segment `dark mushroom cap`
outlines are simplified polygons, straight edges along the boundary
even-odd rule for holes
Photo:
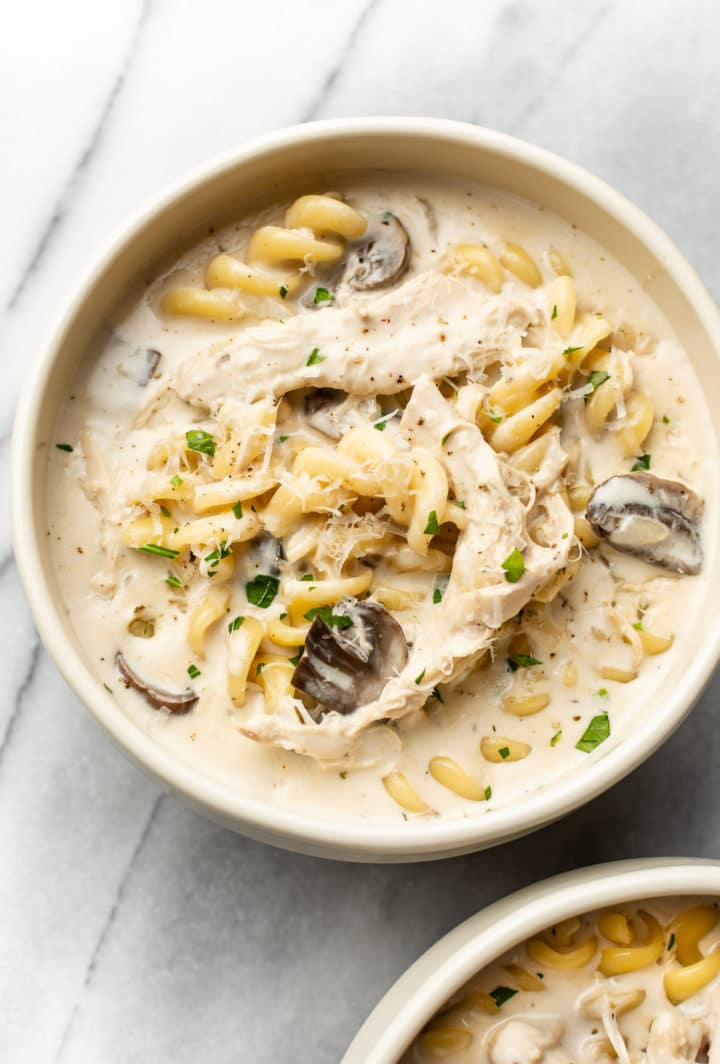
[[[346,715],[378,698],[389,679],[401,672],[408,659],[407,643],[401,627],[384,607],[378,603],[347,598],[342,600],[331,610],[330,625],[319,614],[315,617],[306,638],[304,654],[294,672],[292,680],[293,686],[316,700],[326,712],[334,711]]]
[[[664,479],[645,472],[636,472],[612,477],[596,487],[587,505],[587,519],[594,532],[618,550],[638,556],[651,563],[682,574],[696,574],[702,566],[701,524],[704,504],[701,498],[681,482]]]
[[[408,267],[410,258],[410,242],[408,234],[401,222],[391,212],[386,211],[379,220],[370,226],[362,239],[351,244],[345,263],[344,279],[350,287],[356,290],[371,290],[387,286],[399,280]]]
[[[187,713],[198,700],[198,695],[190,689],[183,692],[175,693],[169,692],[156,688],[140,678],[128,664],[122,653],[118,650],[115,660],[116,665],[125,685],[133,688],[143,695],[153,708],[165,708],[172,714],[181,715]]]

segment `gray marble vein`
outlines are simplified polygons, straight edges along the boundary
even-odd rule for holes
[[[474,910],[518,886],[575,865],[638,855],[720,856],[720,793],[714,784],[720,748],[720,680],[715,679],[686,723],[646,764],[613,790],[558,824],[491,852],[435,864],[372,867],[323,862],[263,847],[200,819],[142,775],[87,715],[40,647],[11,557],[8,506],[0,510],[0,638],[4,651],[0,735],[0,1056],[12,1064],[189,1064],[210,1059],[215,1064],[334,1064],[378,997],[421,951]],[[594,170],[649,211],[683,247],[714,293],[720,292],[720,215],[715,206],[720,157],[718,43],[720,12],[712,1],[611,0],[448,0],[432,6],[409,0],[337,0],[333,5],[253,4],[216,0],[211,8],[184,0],[114,6],[103,34],[93,0],[30,0],[5,15],[0,109],[9,163],[0,172],[9,235],[0,283],[8,309],[2,320],[3,388],[0,392],[0,489],[7,493],[10,424],[21,382],[76,282],[120,225],[171,180],[246,137],[305,118],[374,113],[429,114],[476,121],[529,138]],[[51,80],[20,76],[33,61],[33,44],[46,67],[56,51],[74,57]],[[81,26],[95,27],[83,43],[77,35]]]

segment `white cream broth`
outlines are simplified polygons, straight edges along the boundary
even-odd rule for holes
[[[472,979],[436,1015],[402,1058],[402,1064],[432,1064],[439,1059],[457,1064],[608,1064],[613,1060],[626,1064],[684,1064],[698,1060],[715,1064],[720,1057],[719,911],[716,898],[674,898],[648,900],[573,918],[512,949]]]
[[[701,594],[703,574],[682,576],[602,544],[584,552],[575,576],[547,605],[522,599],[523,582],[496,588],[509,597],[494,619],[478,608],[491,653],[468,650],[469,672],[463,677],[462,654],[436,674],[429,659],[446,636],[431,596],[439,578],[424,571],[398,573],[387,555],[376,561],[375,582],[419,589],[422,600],[405,610],[391,609],[411,642],[409,670],[424,639],[431,650],[418,707],[412,690],[395,699],[385,718],[381,694],[367,730],[339,721],[331,738],[343,742],[341,759],[307,756],[279,746],[284,737],[265,731],[263,693],[251,673],[242,706],[228,696],[228,622],[240,615],[265,622],[285,609],[279,597],[267,611],[248,603],[241,546],[226,615],[208,630],[204,661],[188,645],[188,620],[209,583],[203,561],[199,571],[121,544],[118,529],[127,518],[127,491],[148,476],[147,463],[160,442],[212,424],[199,407],[204,396],[242,398],[243,381],[260,391],[274,374],[306,387],[341,360],[344,334],[332,349],[329,322],[336,319],[356,344],[364,331],[357,307],[366,307],[372,318],[357,388],[373,398],[367,375],[375,369],[403,373],[406,390],[423,372],[440,408],[445,402],[429,378],[458,377],[467,344],[468,316],[474,314],[488,347],[503,347],[524,314],[538,336],[531,356],[541,360],[552,325],[544,291],[556,278],[549,251],[557,248],[571,267],[577,294],[577,322],[602,313],[616,330],[606,342],[611,358],[631,360],[634,384],[654,405],[653,425],[638,452],[651,455],[650,473],[682,482],[704,499],[703,542],[706,560],[714,549],[716,444],[702,395],[689,361],[662,315],[634,278],[600,246],[568,222],[531,203],[494,190],[416,176],[377,173],[335,181],[332,190],[363,215],[390,211],[405,224],[412,248],[409,270],[395,287],[356,294],[339,291],[331,309],[306,309],[295,298],[248,297],[249,316],[225,323],[161,312],[162,297],[177,284],[202,286],[206,266],[221,251],[239,255],[258,225],[283,225],[284,203],[210,235],[146,290],[108,330],[108,339],[78,373],[53,436],[74,451],[50,448],[48,485],[49,532],[59,585],[72,623],[92,669],[136,726],[200,773],[257,798],[324,817],[380,821],[412,820],[417,814],[395,801],[382,779],[401,772],[426,807],[419,815],[480,816],[579,771],[629,736],[644,705],[660,696],[689,629],[679,624]],[[617,442],[626,400],[610,416],[616,427],[591,433],[582,394],[561,407],[562,444],[591,485],[631,469]],[[532,288],[508,271],[500,294],[460,269],[444,272],[448,245],[485,245],[499,257],[506,242],[521,244],[541,270],[543,287]],[[186,715],[171,715],[122,683],[114,660],[118,650],[144,680],[170,692],[193,688],[199,699]],[[279,319],[310,351],[319,330],[329,355],[314,367],[289,370],[273,332]],[[436,757],[452,758],[480,790],[469,800],[429,771]],[[406,435],[427,430],[410,403],[401,420],[390,419],[381,438],[407,448]],[[611,736],[588,750],[575,748],[591,721],[606,714]],[[284,400],[273,448],[298,432],[297,406]],[[554,568],[565,570],[581,552],[573,534],[557,537]],[[547,695],[547,705],[531,715],[514,715],[512,699]],[[151,382],[138,385],[147,348],[162,356]],[[397,314],[391,343],[373,312],[378,304]],[[663,652],[643,654],[635,624],[659,639]],[[131,634],[127,626],[139,617],[153,621],[152,638]],[[505,755],[504,737],[531,748],[519,761]],[[283,568],[282,579],[297,579],[312,566],[301,560]],[[511,672],[507,656],[517,652],[517,633],[523,633],[519,667]],[[495,761],[481,753],[481,741],[498,739]],[[287,725],[292,734],[319,727],[307,719]],[[408,399],[383,399],[383,417]],[[556,500],[560,480],[536,488]],[[181,574],[182,592],[166,583],[168,571]],[[600,674],[601,668],[617,669],[627,683]],[[572,348],[574,335],[553,344]],[[431,372],[437,356],[445,371]],[[324,285],[320,268],[312,283]],[[220,362],[209,353],[230,353]],[[201,675],[188,677],[191,663]]]

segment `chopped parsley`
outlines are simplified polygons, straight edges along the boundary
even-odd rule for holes
[[[215,437],[203,430],[189,430],[185,433],[187,443],[189,448],[194,451],[205,454],[211,457],[215,456],[216,446]]]
[[[320,354],[319,348],[315,347],[313,350],[306,363],[308,367],[318,364],[325,361],[325,357]]]
[[[228,623],[228,632],[232,633],[240,629],[244,622],[244,616],[237,616]]]
[[[324,287],[317,287],[313,301],[315,305],[327,302],[332,302],[335,298],[334,294]]]
[[[518,991],[504,986],[499,986],[490,992],[489,996],[494,1000],[497,1008],[499,1009],[508,1001],[517,994]]]
[[[593,751],[610,736],[611,731],[609,717],[606,711],[594,717],[593,717],[579,741],[576,744],[576,749],[588,753]]]
[[[415,684],[418,685],[422,682],[425,676],[426,670],[427,669],[423,669],[421,673],[415,678]]]
[[[507,582],[514,583],[518,582],[525,570],[523,555],[518,548],[514,548],[510,554],[502,563],[502,568],[505,572],[505,578]]]
[[[600,688],[596,693],[598,697],[604,700],[609,699],[609,694],[606,688]]]
[[[269,607],[275,598],[279,590],[280,582],[278,578],[268,574],[259,574],[250,581],[245,584],[246,597],[250,603],[264,609]]]
[[[438,587],[434,587],[433,594],[432,598],[433,604],[438,604],[442,601],[443,593],[442,589]]]
[[[303,582],[311,582],[315,579],[312,573],[306,573],[299,579]]]
[[[288,435],[281,435],[278,439],[278,443],[283,443],[289,438]]]
[[[441,442],[441,446],[444,446],[451,434],[451,432],[448,432],[442,437]]]
[[[70,444],[66,443],[57,443],[56,448],[60,450],[65,452],[72,453],[74,449]]]
[[[610,374],[602,370],[594,370],[590,373],[588,382],[594,392],[610,378]],[[586,395],[585,398],[586,403],[590,400],[590,395]]]
[[[285,299],[288,293],[288,289],[286,285],[280,285],[279,290],[279,294],[281,299]]]
[[[637,630],[641,631],[645,629],[643,629],[643,624],[641,620],[636,621],[638,622],[633,623],[632,627]]]
[[[228,557],[231,553],[231,549],[227,547],[227,542],[224,540],[220,542],[218,549],[205,556],[204,561],[211,567],[215,567],[221,559]]]
[[[432,600],[433,604],[438,604],[441,602],[448,583],[449,578],[447,576],[443,577],[439,577],[436,585],[433,590]]]
[[[466,508],[466,504],[464,500],[454,500],[454,504],[459,508],[463,510],[467,509]]]
[[[674,931],[670,936],[667,946],[667,950],[670,951],[672,950],[675,944],[676,937]]]
[[[232,510],[234,517],[239,520],[243,517],[242,501],[238,501],[233,505]]]
[[[519,653],[513,653],[507,660],[508,666],[513,672],[520,668],[527,668],[538,665],[543,665],[542,661],[529,654]]]
[[[489,409],[487,409],[482,411],[489,420],[496,424],[502,422],[503,418],[503,415]]]
[[[424,534],[433,536],[438,534],[440,530],[436,510],[431,510],[428,515],[427,523],[424,529]]]
[[[162,515],[165,517],[170,518],[171,516],[170,511],[163,505],[160,506],[160,507]]]
[[[109,692],[107,693],[113,694],[112,689],[107,683],[103,683],[104,688]]]
[[[663,424],[667,424],[666,425],[670,423],[670,419],[667,415],[663,415],[662,420]]]
[[[180,487],[183,483],[183,479],[177,474],[172,477],[170,482],[172,487],[176,489]]]
[[[256,667],[256,676],[257,676],[261,673],[264,668],[266,663],[264,662],[259,662],[257,666]]]
[[[484,792],[485,800],[489,800],[492,796],[492,790],[491,786],[487,785]]]
[[[181,589],[183,585],[179,578],[172,573],[168,573],[165,580],[166,584],[174,588]]]
[[[193,679],[197,678],[201,675],[201,671],[196,666],[192,663],[188,665],[187,672],[189,676]]]
[[[303,648],[300,648],[297,654],[293,656],[288,659],[290,664],[297,666],[301,659],[303,655]]]
[[[551,319],[551,320],[555,320],[557,318],[558,314],[558,308],[557,304],[554,304],[552,308]]]
[[[572,354],[582,349],[582,345],[578,346],[570,346],[563,350],[562,355],[568,358]]]
[[[631,471],[636,471],[649,470],[651,465],[651,454],[646,453],[637,457],[631,467]]]
[[[504,760],[510,756],[510,751],[509,747],[505,746],[506,747],[499,748],[498,751],[499,756]]]
[[[552,737],[550,741],[550,746],[554,748],[560,740],[562,736],[562,730],[558,730]]]
[[[156,544],[149,543],[141,546],[138,549],[143,552],[153,555],[166,558],[173,559],[179,555],[180,551]]]
[[[386,420],[379,420],[373,423],[373,428],[380,432],[384,431],[386,427]]]
[[[342,629],[352,626],[352,620],[349,616],[342,614],[337,615],[332,612],[334,607],[327,605],[322,606],[313,607],[304,614],[305,619],[312,621],[318,616],[330,627],[335,627]]]
[[[437,700],[442,704],[444,704],[444,699],[437,685],[432,691],[431,696]]]

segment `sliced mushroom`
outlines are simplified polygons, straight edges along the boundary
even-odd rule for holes
[[[410,259],[410,242],[408,234],[401,222],[389,211],[385,211],[377,221],[369,226],[363,238],[351,245],[346,259],[343,279],[353,290],[372,290],[390,285],[399,280],[408,267]]]
[[[305,398],[304,405],[306,419],[308,423],[331,439],[338,440],[350,429],[358,425],[377,420],[382,413],[375,397],[355,397],[334,389],[322,388],[309,393]]]
[[[141,387],[146,386],[154,376],[161,360],[162,356],[158,350],[151,348],[139,348],[119,365],[120,372],[125,376],[133,380]]]
[[[700,530],[704,501],[683,483],[661,478],[649,473],[638,472],[611,477],[594,489],[587,506],[587,519],[593,531],[618,550],[642,557],[647,561],[682,574],[694,574],[700,570],[703,558]]]
[[[171,714],[181,715],[187,713],[193,706],[198,699],[198,695],[190,689],[178,693],[168,692],[154,687],[143,680],[131,669],[122,653],[118,651],[115,660],[116,665],[126,686],[132,687],[144,696],[153,708],[166,708]]]
[[[259,574],[276,577],[280,575],[280,564],[285,558],[284,550],[282,541],[267,531],[255,538],[247,549],[243,556],[244,568],[249,579]]]
[[[292,682],[294,687],[315,699],[323,708],[323,712],[336,711],[341,714],[347,714],[377,698],[387,682],[405,666],[408,656],[407,643],[401,627],[384,607],[377,603],[345,597],[332,610],[332,616],[338,619],[338,624],[328,624],[319,614],[315,617],[306,638],[304,655],[294,671]]]

